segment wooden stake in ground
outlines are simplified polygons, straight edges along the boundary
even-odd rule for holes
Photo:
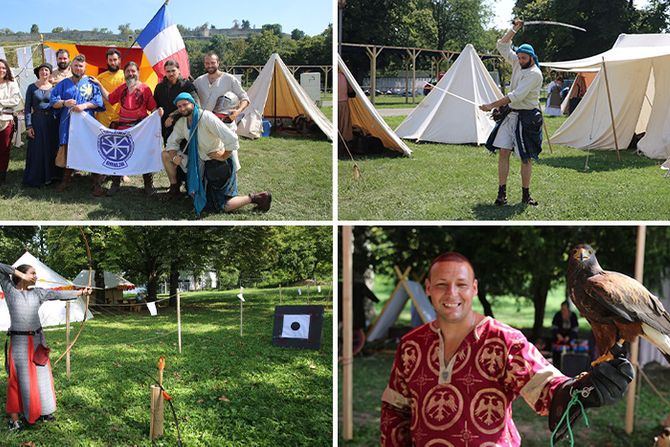
[[[155,384],[151,385],[151,408],[150,431],[150,439],[153,441],[164,434],[164,402],[162,392],[163,373],[165,365],[165,359],[162,355],[159,359],[157,367],[158,369],[158,381],[159,385]]]
[[[181,320],[180,299],[180,293],[178,289],[176,294],[177,302],[177,312],[178,334],[178,351],[181,355],[182,351],[182,345],[181,324]]]
[[[342,226],[343,280],[343,310],[343,323],[342,330],[343,334],[342,359],[343,381],[342,391],[343,413],[343,439],[350,441],[353,437],[353,327],[353,306],[352,302],[353,280],[353,260],[352,256],[353,246],[352,226]]]
[[[66,301],[66,346],[70,346],[70,311],[71,303],[70,301]],[[71,372],[70,353],[69,349],[66,353],[66,376],[69,381]]]
[[[240,301],[240,336],[243,336],[243,304],[245,301],[243,294],[243,287],[240,287],[240,292],[237,296]]]

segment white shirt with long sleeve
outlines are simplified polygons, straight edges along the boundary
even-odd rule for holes
[[[539,107],[539,97],[543,82],[543,76],[541,71],[535,63],[530,67],[526,69],[522,69],[519,63],[517,54],[512,49],[512,42],[505,43],[498,40],[497,44],[497,48],[499,52],[506,61],[512,65],[512,75],[510,85],[511,90],[507,95],[511,101],[509,105],[512,109],[519,110],[531,110]]]
[[[245,100],[249,101],[248,95],[242,88],[239,81],[232,74],[224,73],[212,83],[209,83],[208,74],[203,74],[194,81],[194,85],[199,96],[201,107],[205,110],[213,111],[219,97],[223,96],[227,92],[231,91],[237,95],[240,101]]]
[[[222,150],[233,151],[234,155],[239,148],[239,140],[237,135],[217,117],[212,112],[205,110],[201,110],[201,115],[198,126],[198,153],[201,161],[210,160],[209,153]],[[175,123],[173,132],[168,139],[166,145],[165,150],[170,150],[179,151],[179,144],[181,140],[188,140],[190,131],[187,124],[188,119],[182,118]]]
[[[16,81],[5,82],[0,83],[0,121],[9,121],[13,120],[12,112],[21,104],[21,98],[20,91]]]

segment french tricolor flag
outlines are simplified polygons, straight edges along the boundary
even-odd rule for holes
[[[164,77],[165,73],[163,66],[166,61],[171,59],[176,60],[179,64],[181,75],[186,79],[190,74],[188,56],[183,39],[176,25],[167,10],[167,1],[148,24],[137,38],[137,42],[142,48],[148,60],[152,65],[160,80]]]

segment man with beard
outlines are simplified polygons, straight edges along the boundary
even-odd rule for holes
[[[183,78],[180,72],[179,63],[174,60],[167,60],[164,65],[164,69],[166,74],[162,81],[157,85],[154,91],[154,97],[156,104],[164,110],[162,118],[162,135],[165,144],[172,131],[175,117],[179,117],[179,113],[174,103],[175,98],[182,92],[190,93],[198,104],[199,100],[195,87],[191,81]],[[180,189],[181,183],[186,181],[186,174],[178,165],[176,188],[173,187],[169,192],[169,196],[178,197],[180,194]]]
[[[543,78],[538,59],[531,44],[524,44],[513,50],[512,39],[515,33],[523,27],[523,20],[516,19],[513,27],[497,43],[498,50],[505,60],[511,64],[513,69],[510,85],[511,91],[501,99],[489,104],[480,105],[480,109],[487,112],[499,107],[499,113],[494,113],[497,123],[488,139],[486,146],[492,153],[499,149],[498,170],[499,187],[497,198],[494,203],[500,206],[507,204],[506,184],[509,171],[509,159],[512,151],[521,158],[522,204],[535,206],[539,203],[530,196],[530,185],[532,168],[531,159],[537,160],[541,151],[543,118],[539,106],[539,99]]]
[[[232,75],[219,70],[219,59],[217,54],[210,52],[205,55],[204,62],[206,73],[198,77],[194,82],[195,87],[199,96],[201,105],[204,110],[214,111],[218,100],[228,92],[232,91],[239,99],[239,106],[228,117],[232,122],[236,122],[241,113],[246,109],[250,102],[247,94],[242,88],[238,80]]]
[[[49,80],[54,86],[64,79],[72,76],[72,72],[70,68],[70,58],[68,50],[64,49],[60,49],[56,51],[57,65],[57,69],[53,71],[49,78]]]
[[[57,84],[51,92],[50,103],[51,107],[56,110],[60,120],[59,129],[59,136],[60,150],[66,160],[69,135],[70,114],[85,112],[93,116],[94,112],[104,110],[103,99],[99,87],[85,74],[86,60],[84,54],[79,54],[72,60],[72,76],[63,80]],[[93,173],[93,196],[102,196],[107,193],[101,185],[102,176]],[[73,170],[65,168],[63,179],[57,189],[60,193],[67,188],[71,181]]]
[[[108,69],[100,74],[95,78],[91,77],[92,82],[99,81],[99,86],[108,92],[112,92],[125,83],[124,71],[120,70],[121,58],[121,54],[117,48],[111,48],[106,52],[106,56]],[[96,113],[96,119],[106,127],[110,127],[111,123],[119,119],[120,104],[111,105],[105,98],[104,100],[105,111]]]
[[[177,121],[163,153],[163,161],[172,189],[176,186],[176,167],[181,166],[187,173],[187,188],[189,195],[193,197],[196,214],[199,216],[206,206],[211,210],[230,212],[252,203],[256,204],[256,211],[267,212],[270,208],[272,197],[269,192],[254,193],[244,196],[238,196],[235,167],[231,155],[240,148],[237,135],[209,110],[201,110],[191,95],[187,93],[179,93],[174,102],[182,118]],[[180,151],[180,141],[187,141],[186,153]]]
[[[113,92],[109,93],[99,80],[92,78],[92,81],[99,85],[103,97],[112,105],[120,104],[118,120],[111,123],[109,128],[123,130],[134,126],[140,122],[157,108],[153,95],[149,86],[139,81],[139,67],[135,62],[131,61],[124,66],[124,75],[125,83],[117,87]],[[150,195],[154,193],[152,177],[152,173],[143,174],[145,194]],[[121,176],[112,176],[112,185],[109,191],[110,195],[117,193],[120,187]]]

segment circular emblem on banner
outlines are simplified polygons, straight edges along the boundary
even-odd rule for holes
[[[423,406],[421,414],[425,421],[427,426],[433,430],[446,430],[458,421],[463,411],[463,397],[457,388],[450,384],[434,387],[432,390],[428,392],[423,401]]]
[[[493,434],[503,429],[505,423],[505,419],[507,408],[507,400],[504,394],[500,391],[494,388],[488,388],[479,391],[472,400],[470,407],[470,417],[479,431],[486,434]]]
[[[113,169],[122,169],[128,167],[127,162],[131,157],[134,151],[134,142],[130,133],[124,132],[118,132],[101,131],[97,141],[98,154],[102,157],[104,166]]]

